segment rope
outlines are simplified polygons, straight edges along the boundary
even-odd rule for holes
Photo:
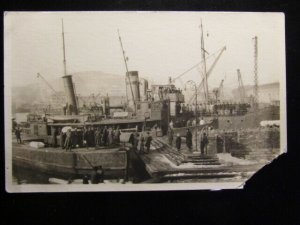
[[[198,66],[202,63],[203,63],[203,60],[201,61],[190,68],[173,79],[173,81],[177,80],[179,78],[192,70]],[[208,59],[213,56],[217,53],[223,49],[223,47],[219,49],[207,57],[205,58]]]

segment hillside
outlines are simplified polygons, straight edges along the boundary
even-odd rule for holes
[[[111,74],[100,72],[93,71],[91,72],[81,72],[72,74],[75,87],[76,94],[84,96],[88,96],[92,94],[98,95],[97,94],[115,96],[126,96],[125,87],[125,77],[120,75]],[[12,104],[18,107],[22,105],[33,104],[41,102],[46,102],[49,97],[54,92],[46,85],[47,84],[38,77],[36,82],[24,86],[16,87],[12,87]],[[47,80],[54,89],[58,92],[64,92],[63,82],[61,78],[56,78],[51,80]]]

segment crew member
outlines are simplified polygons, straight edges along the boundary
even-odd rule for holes
[[[66,134],[65,147],[66,151],[70,150],[71,152],[72,144],[72,134],[71,129],[68,129],[67,133]]]
[[[62,130],[61,128],[60,133],[60,145],[63,150],[65,146],[64,147],[65,139],[65,135],[63,131]]]
[[[167,134],[168,136],[169,145],[171,145],[172,147],[173,141],[174,132],[173,129],[170,127],[169,126]]]
[[[134,134],[135,133],[131,133],[129,139],[129,141],[128,141],[132,146],[133,148],[135,143],[134,137],[135,139]]]
[[[98,166],[94,167],[93,166],[93,171],[91,175],[91,182],[92,184],[96,184],[103,183],[104,177],[104,172],[102,168],[102,166],[96,167]]]
[[[88,137],[88,131],[86,127],[84,127],[83,134],[82,133],[83,137],[83,144],[85,144],[87,149],[89,148]]]
[[[17,127],[16,131],[15,129],[16,140],[17,138],[17,143],[21,144],[22,143],[21,136],[21,131],[19,127]]]
[[[52,146],[55,147],[56,147],[57,143],[57,138],[56,137],[57,133],[56,128],[53,128],[52,133]]]
[[[181,137],[178,132],[176,140],[176,147],[179,152],[181,148]]]
[[[115,143],[118,144],[120,143],[120,137],[121,133],[119,129],[119,127],[116,128],[118,129],[116,129],[114,137],[115,137]]]
[[[150,148],[152,140],[152,137],[148,131],[147,136],[146,143],[145,144],[147,152],[148,154],[150,152]]]
[[[204,132],[201,139],[200,144],[201,154],[204,155],[204,148],[205,150],[208,143],[208,139],[206,133]]]
[[[72,146],[75,148],[79,147],[78,142],[78,132],[76,127],[74,131],[72,134]]]
[[[222,153],[223,151],[223,140],[218,134],[216,138],[217,151],[218,153]]]
[[[138,149],[139,140],[140,136],[138,132],[135,132],[133,137],[133,141],[134,145],[133,143],[134,149]]]
[[[109,128],[108,131],[108,146],[111,146],[113,143],[113,133],[112,128]]]
[[[144,149],[145,139],[142,133],[140,135],[139,143],[138,141],[139,147],[140,148],[138,148],[140,153],[145,153]]]
[[[83,177],[83,184],[89,184],[89,177],[86,173]]]
[[[103,132],[102,141],[104,146],[108,145],[107,144],[108,134],[107,126],[105,126]]]
[[[200,121],[200,125],[204,125],[205,123],[205,119],[204,121],[203,116]]]
[[[174,126],[172,119],[171,122],[169,124],[170,128],[173,129],[173,124]]]
[[[186,138],[186,144],[189,150],[191,151],[192,149],[192,134],[190,130],[191,129],[187,129]]]
[[[92,126],[89,132],[89,138],[90,146],[93,146],[94,148],[95,144],[95,132],[93,127]]]
[[[100,131],[99,127],[98,127],[95,132],[95,148],[99,146],[100,146]]]

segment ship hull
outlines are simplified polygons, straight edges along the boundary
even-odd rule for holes
[[[227,115],[219,116],[217,118],[217,122],[215,124],[214,122],[214,127],[220,129],[242,129],[255,128],[260,126],[260,122],[265,120],[269,121],[270,120],[278,120],[280,119],[279,112],[279,107],[277,108],[271,107],[267,107],[262,109],[260,109],[257,113],[251,112],[246,113],[248,114],[242,115],[231,115],[225,116]],[[211,120],[216,118],[217,117],[215,117],[203,116],[204,120],[207,121],[211,121]]]
[[[104,150],[93,150],[77,149],[72,152],[65,152],[64,150],[47,148],[39,149],[35,149],[25,145],[13,145],[12,151],[13,155],[13,166],[16,167],[30,169],[36,171],[37,174],[42,173],[63,178],[80,178],[86,174],[90,175],[94,166],[102,166],[106,178],[126,178],[128,170],[128,157],[127,159],[128,152],[125,150],[114,149]]]

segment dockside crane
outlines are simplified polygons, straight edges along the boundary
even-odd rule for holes
[[[224,79],[222,79],[218,88],[214,88],[213,91],[213,92],[215,96],[216,100],[217,103],[223,96],[223,87]]]
[[[206,74],[206,79],[204,78],[203,77],[198,87],[199,92],[201,89],[202,86],[203,88],[205,80],[207,80],[211,74],[216,65],[223,53],[226,49],[226,46],[224,46],[221,50],[220,52],[213,63],[209,69]],[[195,99],[195,94],[190,98],[189,102],[193,101],[194,97]]]
[[[240,96],[241,102],[244,103],[246,99],[246,94],[245,89],[243,83],[241,74],[240,69],[237,69],[238,81],[238,89]]]
[[[219,86],[218,91],[219,95],[218,96],[218,100],[222,98],[223,98],[223,87],[224,79],[222,79]]]

